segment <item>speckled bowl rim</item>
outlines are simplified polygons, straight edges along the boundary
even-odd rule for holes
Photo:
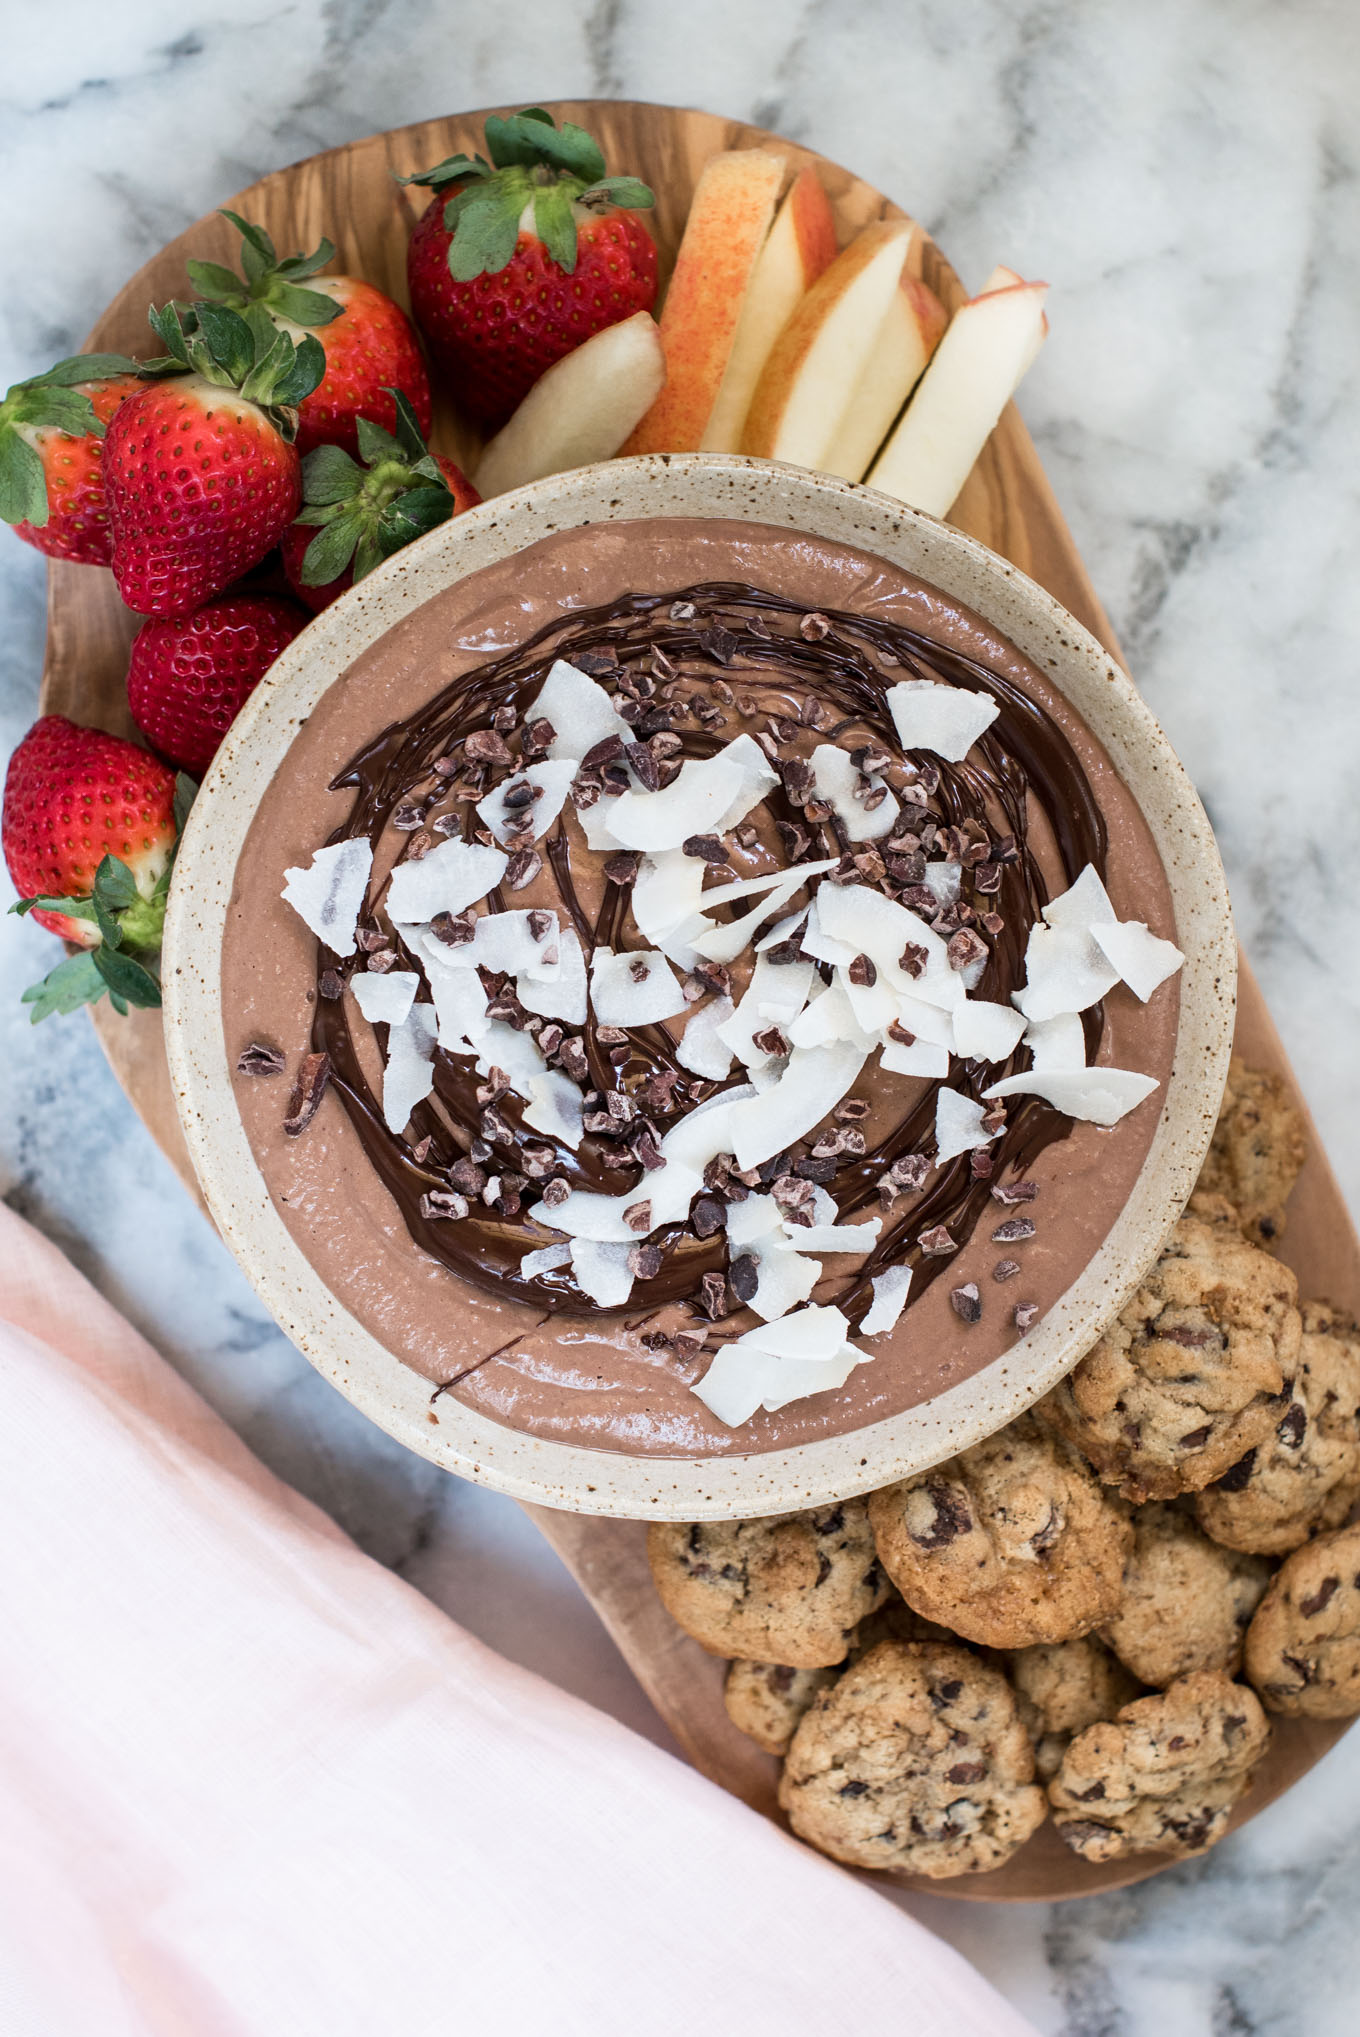
[[[1135,1290],[1187,1200],[1209,1144],[1226,1076],[1235,1016],[1236,953],[1226,881],[1206,813],[1168,741],[1128,678],[1098,642],[1037,584],[971,537],[874,491],[775,463],[700,454],[637,457],[559,475],[474,508],[403,551],[315,619],[278,660],[228,733],[207,775],[182,839],[166,920],[163,962],[166,1042],[172,1083],[188,1148],[214,1220],[266,1307],[316,1368],[379,1427],[423,1456],[468,1479],[550,1508],[630,1518],[688,1519],[756,1516],[807,1507],[876,1487],[935,1463],[1005,1424],[1062,1378]],[[521,1433],[444,1396],[433,1411],[431,1383],[396,1359],[328,1290],[274,1209],[237,1112],[220,1011],[222,941],[237,859],[260,800],[303,720],[358,655],[417,607],[459,580],[552,534],[581,524],[683,516],[771,523],[874,552],[970,604],[1028,654],[1081,713],[1144,810],[1167,871],[1185,963],[1174,1065],[1148,1158],[1123,1213],[1085,1270],[1028,1335],[981,1372],[917,1407],[834,1438],[751,1456],[652,1458],[562,1444]]]

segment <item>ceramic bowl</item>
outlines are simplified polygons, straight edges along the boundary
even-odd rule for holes
[[[164,936],[165,1020],[170,1069],[187,1144],[214,1219],[266,1306],[311,1362],[361,1410],[402,1443],[460,1475],[547,1507],[635,1518],[749,1517],[800,1508],[875,1487],[933,1464],[1003,1425],[1063,1377],[1133,1292],[1188,1198],[1212,1134],[1234,1032],[1235,950],[1225,878],[1204,809],[1161,730],[1127,677],[1097,641],[1035,583],[972,538],[871,491],[789,467],[713,454],[639,458],[557,476],[467,512],[398,555],[317,618],[283,654],[231,729],[210,769],[182,840]],[[444,1398],[436,1425],[429,1420],[430,1384],[387,1351],[327,1289],[273,1208],[237,1113],[220,1012],[221,945],[236,862],[254,813],[298,726],[361,652],[425,601],[464,577],[564,528],[662,515],[762,521],[869,550],[969,603],[1043,669],[1098,737],[1142,807],[1168,874],[1184,963],[1175,1062],[1149,1156],[1125,1208],[1087,1268],[1030,1333],[989,1367],[915,1408],[833,1439],[746,1457],[657,1460],[537,1440]]]

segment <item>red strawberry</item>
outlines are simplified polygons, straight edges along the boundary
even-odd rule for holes
[[[454,462],[429,452],[411,406],[399,392],[395,395],[396,436],[363,418],[357,429],[365,466],[361,467],[337,446],[318,448],[303,461],[304,510],[282,539],[283,564],[297,596],[318,612],[404,545],[482,499]]]
[[[406,182],[429,185],[437,195],[410,236],[408,275],[412,312],[459,406],[489,430],[503,424],[546,368],[595,333],[653,305],[657,287],[656,248],[640,222],[626,212],[654,204],[650,190],[633,177],[606,177],[604,156],[588,134],[568,123],[559,130],[545,111],[531,108],[510,118],[488,117],[486,135],[491,162],[459,155]],[[523,223],[532,207],[532,229]]]
[[[369,282],[346,276],[317,276],[315,272],[334,258],[334,246],[325,238],[311,255],[280,259],[268,234],[227,210],[223,213],[243,235],[244,281],[219,264],[189,261],[189,277],[201,297],[241,312],[251,303],[262,304],[279,328],[297,341],[305,328],[321,328],[327,369],[318,387],[298,406],[297,445],[301,455],[324,443],[337,443],[357,455],[356,421],[362,415],[393,431],[396,419],[392,389],[404,392],[425,434],[431,427],[431,401],[428,380],[411,322],[397,303]]]
[[[230,595],[207,604],[187,616],[147,620],[132,644],[128,676],[128,699],[134,722],[158,751],[194,777],[202,776],[238,711],[278,655],[306,624],[307,618],[292,602],[263,596]]]
[[[102,443],[108,421],[124,399],[142,386],[131,370],[137,365],[121,356],[85,356],[63,361],[46,373],[10,389],[0,404],[0,517],[14,525],[18,536],[49,556],[85,563],[110,564],[111,544],[102,477]]]
[[[142,614],[183,615],[224,588],[276,546],[300,505],[300,459],[291,441],[297,403],[317,385],[324,369],[323,349],[308,335],[295,347],[258,305],[243,317],[219,305],[171,306],[151,318],[170,351],[167,359],[154,364],[166,378],[149,383],[116,411],[105,442],[104,475],[113,540],[112,570],[125,603]]]
[[[36,1020],[109,994],[116,1009],[161,1002],[157,978],[127,951],[152,951],[159,945],[171,865],[185,805],[180,789],[193,790],[161,761],[123,739],[76,726],[61,716],[46,716],[33,726],[11,757],[5,784],[1,828],[5,860],[21,899],[11,910],[23,912],[83,948],[23,995]]]

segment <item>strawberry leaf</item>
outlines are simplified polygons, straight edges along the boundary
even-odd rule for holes
[[[394,387],[385,391],[394,398],[396,417],[396,437],[402,451],[408,459],[417,462],[428,457],[428,450],[415,413],[409,399],[403,390]]]
[[[605,176],[606,161],[596,142],[582,129],[568,122],[558,131],[543,108],[533,108],[505,118],[489,116],[486,123],[486,137],[492,160],[498,169],[513,165],[549,167],[588,184]]]
[[[97,908],[101,905],[110,913],[124,910],[136,903],[140,896],[132,870],[120,859],[106,852],[96,871],[93,889],[94,902]]]
[[[22,993],[21,1002],[32,1007],[31,1022],[36,1024],[51,1016],[68,1014],[87,1004],[94,1004],[104,995],[107,985],[93,958],[100,950],[84,950],[60,963],[37,983],[30,986]]]
[[[245,319],[233,309],[212,303],[204,303],[196,309],[197,324],[206,346],[208,361],[194,360],[204,371],[217,370],[210,378],[241,389],[245,394],[244,384],[254,365],[256,356],[256,341]]]
[[[465,178],[486,179],[494,175],[491,166],[480,154],[471,158],[460,152],[426,171],[408,176],[396,176],[398,184],[423,186],[438,191]]]
[[[376,529],[370,527],[361,529],[354,552],[352,576],[355,585],[382,563],[385,555]]]
[[[88,897],[65,897],[45,895],[37,895],[17,900],[8,907],[8,913],[18,916],[25,916],[33,911],[41,910],[64,914],[68,917],[93,921],[96,917],[93,901]]]
[[[342,574],[350,564],[361,534],[362,522],[358,516],[342,513],[321,528],[304,553],[300,577],[305,586],[326,586]]]
[[[470,281],[483,274],[497,274],[507,266],[517,246],[520,216],[532,189],[524,172],[506,172],[496,183],[473,191],[462,206],[448,254],[449,271],[456,281]]]
[[[173,799],[173,807],[177,838],[182,833],[199,790],[197,782],[188,774],[181,771],[176,776]]]
[[[231,305],[241,301],[245,294],[241,278],[232,271],[219,264],[191,259],[185,265],[191,283],[200,298]]]
[[[449,520],[455,508],[452,493],[442,481],[440,486],[410,489],[388,506],[379,524],[379,537],[384,557],[388,557],[415,539]]]
[[[344,307],[326,293],[299,287],[277,277],[270,287],[264,300],[271,310],[297,324],[309,327],[326,325],[341,315]]]
[[[44,527],[48,520],[49,510],[44,468],[39,454],[18,431],[7,428],[0,431],[0,518],[10,524],[29,523],[35,527]]]
[[[265,230],[245,220],[228,208],[221,208],[221,215],[230,221],[242,235],[243,246],[241,252],[242,266],[248,280],[255,281],[274,269],[278,260],[274,243]]]
[[[356,435],[359,452],[366,466],[372,467],[382,461],[403,460],[403,450],[395,438],[374,421],[361,415],[356,421]]]
[[[605,203],[624,209],[645,209],[655,206],[655,197],[651,189],[637,178],[623,175],[602,178],[580,194],[580,202],[587,204]]]
[[[144,1008],[158,1008],[162,1001],[161,987],[155,976],[139,962],[107,945],[88,951],[99,974],[116,1004],[120,997],[128,1004]]]
[[[85,383],[139,372],[143,364],[121,354],[104,353],[68,357],[20,386],[27,389],[46,387],[72,388]]]
[[[564,183],[540,188],[535,191],[533,201],[535,229],[551,260],[568,275],[573,274],[577,260],[577,231],[570,190]]]
[[[302,463],[303,493],[305,503],[312,506],[344,502],[357,492],[363,481],[362,470],[351,456],[339,446],[321,445],[306,455]]]

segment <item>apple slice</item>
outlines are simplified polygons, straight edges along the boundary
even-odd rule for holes
[[[799,172],[784,199],[756,263],[741,312],[727,368],[701,447],[702,451],[737,452],[754,390],[776,339],[801,299],[836,257],[836,231],[831,206],[813,166]]]
[[[1011,287],[1023,286],[1025,280],[1017,271],[1004,264],[998,264],[993,269],[978,296],[990,295]],[[1046,313],[1034,340],[1031,352],[1021,372],[1022,378],[1032,364],[1050,328]]]
[[[768,232],[786,165],[784,156],[762,149],[723,152],[708,160],[696,187],[660,318],[660,332],[667,363],[667,384],[622,449],[625,454],[696,451],[704,442],[733,350],[741,315]]]
[[[505,426],[488,442],[477,469],[477,486],[484,500],[545,476],[612,458],[661,391],[665,380],[665,357],[657,326],[648,312],[640,312],[600,331],[552,365],[533,386]]]
[[[801,301],[774,344],[753,397],[740,448],[745,454],[788,461],[813,469],[821,468],[864,372],[896,292],[913,230],[912,222],[878,222],[865,228],[825,271]]]
[[[1043,336],[1046,283],[1028,283],[1006,287],[977,297],[956,312],[899,425],[867,477],[868,485],[938,517],[944,517],[954,502],[1008,401],[1034,358]]]
[[[868,361],[822,463],[822,471],[850,481],[861,481],[933,353],[949,322],[942,303],[922,280],[904,271]]]

